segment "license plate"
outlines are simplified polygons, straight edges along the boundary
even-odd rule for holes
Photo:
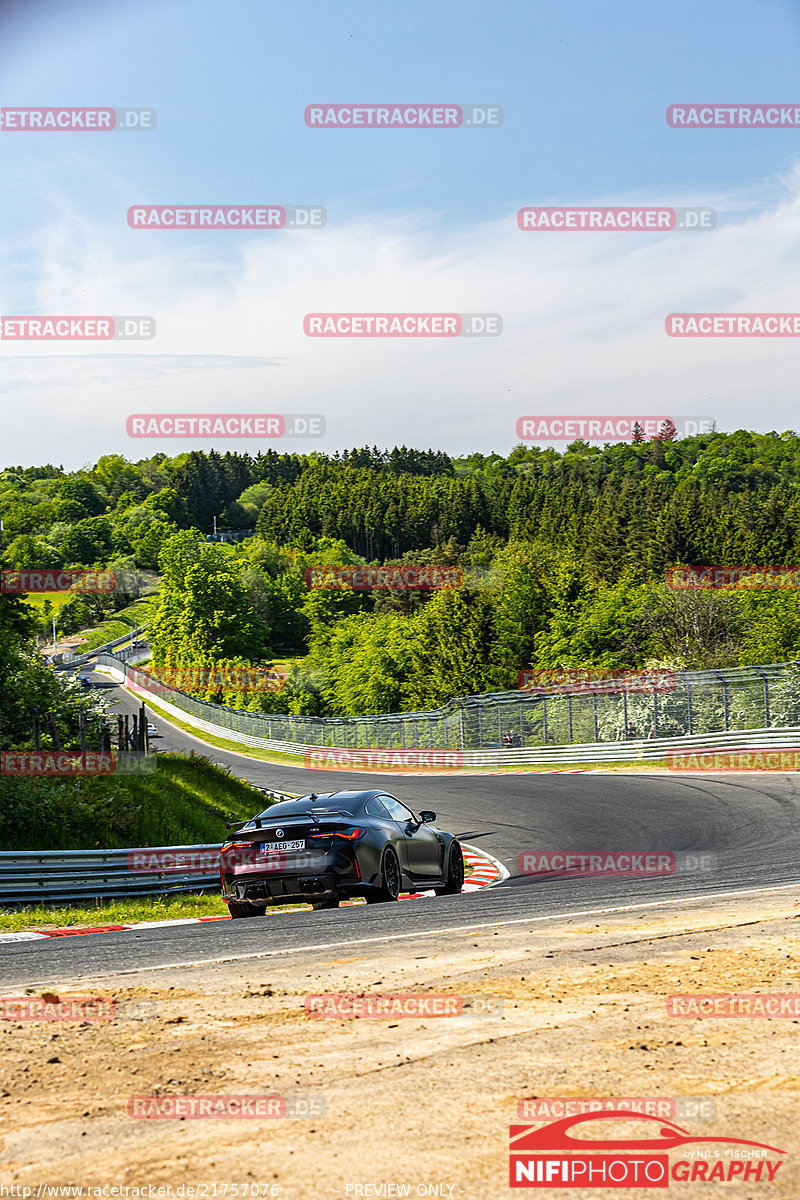
[[[305,850],[306,846],[304,838],[297,840],[285,841],[266,843],[262,843],[260,848],[262,853],[283,852],[300,851]]]

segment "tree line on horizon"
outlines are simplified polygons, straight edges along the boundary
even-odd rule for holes
[[[205,694],[237,707],[336,715],[425,708],[459,695],[514,688],[519,670],[572,666],[638,670],[658,663],[683,668],[783,661],[800,655],[800,612],[795,592],[673,592],[664,583],[665,569],[675,564],[800,566],[800,436],[741,432],[598,446],[576,441],[563,452],[519,444],[508,454],[453,456],[434,450],[360,448],[335,454],[223,454],[192,451],[172,459],[160,454],[133,464],[113,454],[80,471],[16,467],[0,472],[0,512],[6,526],[1,564],[6,567],[127,565],[161,573],[160,611],[152,638],[155,670],[202,670],[226,664],[268,665],[277,657],[301,658],[281,692]],[[313,566],[381,564],[457,565],[474,584],[432,592],[308,589],[303,576]],[[257,531],[234,546],[208,543],[214,516],[222,528]],[[87,616],[75,597],[73,620]]]

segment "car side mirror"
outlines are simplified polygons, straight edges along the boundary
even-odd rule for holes
[[[429,810],[422,810],[420,814],[421,819],[422,823],[430,823],[436,820],[436,812]]]

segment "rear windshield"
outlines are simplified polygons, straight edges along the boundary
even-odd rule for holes
[[[330,800],[313,802],[307,799],[292,801],[281,802],[269,807],[259,814],[261,820],[271,821],[277,818],[295,816],[306,815],[312,812],[319,817],[328,814],[336,815],[340,813],[351,814],[360,807],[360,800],[334,798]]]

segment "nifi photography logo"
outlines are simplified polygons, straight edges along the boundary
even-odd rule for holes
[[[659,1117],[609,1110],[569,1116],[542,1126],[510,1125],[510,1186],[548,1188],[668,1188],[672,1182],[744,1182],[761,1185],[774,1181],[787,1152],[759,1142],[730,1137],[695,1136],[673,1122]],[[639,1128],[638,1136],[603,1136],[610,1123],[625,1121],[626,1133],[635,1122]]]

